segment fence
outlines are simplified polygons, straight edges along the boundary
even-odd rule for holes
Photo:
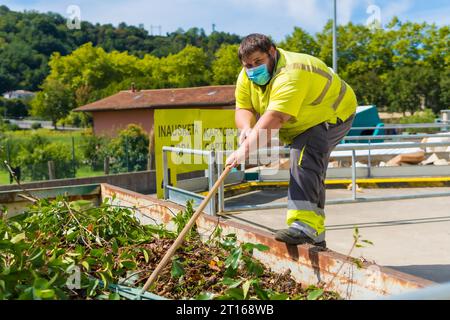
[[[21,182],[51,180],[56,179],[95,176],[107,174],[133,172],[152,169],[152,157],[148,150],[148,145],[138,148],[126,138],[119,143],[108,140],[103,141],[99,138],[92,136],[86,138],[80,135],[37,137],[5,135],[0,138],[0,184],[14,183],[13,178],[3,161],[8,162],[17,177]]]

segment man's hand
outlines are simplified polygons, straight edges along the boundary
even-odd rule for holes
[[[246,129],[242,129],[240,134],[239,141],[239,145],[243,144],[243,143],[248,136],[249,136],[252,131],[251,127]]]
[[[228,166],[235,167],[240,164],[244,162],[246,158],[245,146],[243,145],[240,147],[227,157],[226,161],[226,165]]]
[[[289,120],[290,115],[276,111],[267,111],[257,122],[253,129],[252,129],[247,126],[237,126],[248,129],[242,129],[240,137],[240,147],[229,156],[226,161],[226,164],[234,167],[244,162],[249,155],[250,150],[250,146],[257,146],[261,148],[265,147],[273,135],[275,130],[276,131],[282,127],[282,124]],[[263,133],[268,136],[262,141],[258,141],[260,130],[264,130]],[[250,111],[241,109],[240,110],[244,115]]]

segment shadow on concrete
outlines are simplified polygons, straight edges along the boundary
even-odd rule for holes
[[[312,267],[317,278],[318,283],[322,282],[320,266],[319,265],[319,252],[327,250],[319,247],[311,246],[308,250],[308,256],[311,262]],[[293,261],[298,261],[299,257],[299,250],[297,245],[293,245],[285,244],[286,248],[291,259],[295,260]]]
[[[354,229],[355,226],[358,226],[359,229],[368,228],[385,227],[403,225],[418,224],[433,223],[450,221],[450,216],[440,216],[438,217],[430,217],[414,219],[395,220],[389,221],[382,221],[363,223],[358,223],[356,222],[351,224],[331,225],[326,226],[326,230],[339,230]]]
[[[225,216],[224,217],[229,219],[233,218],[232,219],[248,223],[255,227],[258,227],[267,231],[274,233],[280,229],[277,229],[271,228],[265,225],[257,223],[253,220],[240,217],[236,214],[229,217]]]
[[[430,280],[435,282],[440,283],[450,282],[450,265],[408,265],[406,266],[385,266],[392,269],[409,274]]]
[[[287,190],[282,191],[278,190],[259,190],[248,194],[238,195],[231,198],[225,199],[226,206],[247,205],[254,205],[265,204],[273,202],[276,200],[282,199],[287,197]]]

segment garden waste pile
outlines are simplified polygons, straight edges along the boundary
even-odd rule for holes
[[[187,204],[186,210],[172,216],[178,230],[171,232],[162,225],[142,225],[134,214],[135,208],[112,205],[114,199],[105,199],[98,207],[86,200],[69,201],[61,196],[54,200],[41,199],[29,206],[23,214],[8,218],[5,212],[0,220],[0,299],[125,299],[113,287],[118,284],[136,288],[140,288],[162,258],[193,213],[191,203]],[[292,279],[289,273],[276,275],[251,256],[254,250],[269,250],[265,245],[249,243],[238,243],[234,234],[223,235],[221,228],[216,228],[207,241],[203,243],[195,227],[190,232],[172,260],[161,273],[149,291],[164,298],[177,299],[340,299],[339,295],[314,286],[304,287]]]

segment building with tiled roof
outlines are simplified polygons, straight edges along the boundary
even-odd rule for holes
[[[86,105],[77,108],[73,111],[86,112],[92,113],[93,119],[93,129],[95,134],[104,134],[112,136],[129,124],[132,123],[141,125],[150,135],[153,130],[154,116],[154,109],[169,108],[180,109],[180,112],[188,112],[186,109],[194,108],[233,109],[235,105],[235,85],[223,85],[221,86],[212,86],[185,88],[144,90],[126,90]]]

